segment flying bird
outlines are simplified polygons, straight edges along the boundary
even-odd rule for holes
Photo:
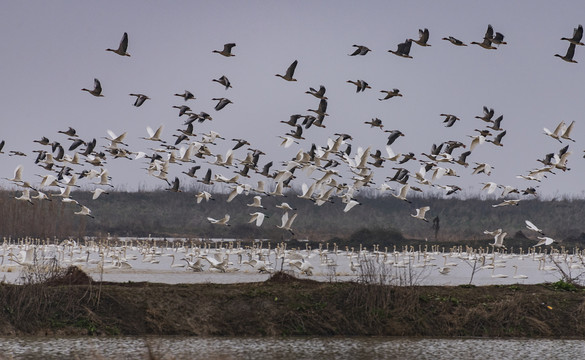
[[[128,35],[125,31],[117,49],[109,49],[111,48],[106,49],[106,51],[110,51],[122,56],[126,56],[130,57],[130,55],[127,51],[128,43]]]
[[[428,221],[425,217],[426,212],[430,210],[430,206],[423,206],[425,207],[417,208],[416,210],[416,214],[411,214],[411,216],[417,219],[424,220],[422,221],[428,222]]]
[[[136,107],[140,107],[146,100],[150,99],[149,97],[143,94],[137,94],[131,93],[130,96],[135,96],[136,98],[136,99],[133,105]]]
[[[212,79],[212,81],[217,82],[225,87],[226,91],[227,90],[232,87],[230,82],[226,76],[224,75],[223,75],[218,79]]]
[[[102,87],[100,81],[96,78],[94,78],[94,88],[91,90],[84,88],[80,89],[83,91],[86,91],[93,95],[94,96],[99,97],[103,97],[102,92]]]
[[[413,39],[409,39],[409,40],[414,42],[419,45],[424,47],[431,46],[431,45],[427,43],[429,38],[429,31],[426,27],[423,31],[423,29],[419,29],[419,39],[417,40]]]
[[[400,97],[404,96],[400,93],[400,90],[395,88],[396,89],[394,89],[390,91],[386,90],[382,90],[379,92],[386,93],[386,96],[383,98],[377,100],[381,100],[380,101],[389,99],[395,97]]]
[[[442,40],[446,40],[453,44],[453,45],[460,46],[467,46],[465,43],[458,39],[452,36],[448,36],[450,37],[446,37],[442,38]]]
[[[190,91],[186,90],[185,90],[183,94],[181,94],[175,93],[174,96],[176,96],[183,97],[185,101],[192,99],[196,99],[194,95]]]
[[[577,63],[577,61],[573,59],[576,45],[574,43],[570,43],[566,53],[564,56],[559,54],[555,54],[554,56],[556,56],[567,62],[572,63]]]
[[[228,57],[235,56],[235,55],[231,53],[233,47],[237,46],[236,45],[235,43],[226,43],[228,44],[224,44],[223,50],[219,51],[220,50],[214,50],[211,52],[216,53],[217,53],[226,57]]]
[[[404,42],[397,45],[397,49],[396,51],[390,50],[387,51],[398,56],[408,58],[413,58],[409,54],[411,48],[412,40],[408,39]]]
[[[274,75],[280,77],[283,79],[289,81],[297,81],[297,80],[293,78],[296,67],[298,63],[298,62],[296,59],[287,69],[285,75],[278,74]]]
[[[368,54],[367,53],[372,50],[363,45],[355,45],[354,43],[353,47],[356,47],[355,51],[352,53],[348,55],[350,56],[362,55],[361,56]]]
[[[574,28],[573,37],[571,38],[566,38],[564,37],[560,39],[562,40],[566,40],[568,41],[572,44],[584,46],[585,44],[581,42],[581,40],[583,36],[583,26],[579,24],[577,28]]]
[[[218,102],[214,108],[217,112],[218,111],[222,109],[227,105],[234,102],[226,98],[214,98],[211,100],[217,101],[219,101]]]

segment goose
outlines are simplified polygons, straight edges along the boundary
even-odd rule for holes
[[[130,96],[135,96],[136,98],[135,102],[134,102],[133,106],[138,107],[140,107],[146,100],[150,99],[149,97],[143,94],[137,93],[131,93]]]
[[[216,79],[212,79],[212,81],[216,82],[224,86],[225,88],[225,90],[227,90],[232,87],[230,82],[228,78],[224,75],[223,74],[220,78]]]
[[[585,44],[581,42],[581,40],[583,36],[583,29],[582,25],[579,24],[577,28],[574,28],[573,36],[572,38],[568,38],[562,37],[561,40],[566,40],[568,41],[572,44],[584,46]]]
[[[296,127],[298,119],[304,116],[300,115],[301,114],[293,114],[295,115],[291,115],[288,121],[285,121],[281,120],[280,122],[291,126],[294,127]]]
[[[504,45],[508,43],[504,41],[504,36],[503,34],[499,32],[495,32],[495,34],[491,40],[493,44],[500,45]]]
[[[327,106],[328,104],[326,99],[321,99],[319,103],[318,109],[314,110],[315,109],[309,109],[306,111],[310,111],[323,116],[328,116],[327,112],[326,114]]]
[[[212,175],[211,169],[208,169],[205,176],[202,180],[198,180],[196,181],[201,182],[204,184],[209,185],[213,185],[214,183],[211,179],[211,173]]]
[[[350,83],[356,85],[356,92],[362,92],[366,90],[367,89],[371,89],[371,87],[366,81],[359,79],[355,81],[351,80],[348,80],[345,82]]]
[[[289,81],[297,81],[297,80],[293,78],[296,67],[298,63],[298,62],[296,59],[287,69],[285,75],[278,74],[274,75],[280,77],[283,79]]]
[[[71,127],[68,127],[68,130],[64,131],[60,130],[56,132],[72,137],[76,137],[78,136],[75,129]]]
[[[506,135],[506,130],[505,130],[501,132],[492,140],[490,139],[486,139],[487,142],[491,142],[493,144],[497,146],[503,146],[503,144],[501,142],[502,138]]]
[[[73,213],[76,215],[89,216],[87,217],[94,218],[93,214],[92,216],[91,214],[91,210],[87,207],[83,205],[79,205],[81,206],[81,209],[78,211]]]
[[[353,53],[347,55],[352,56],[360,55],[362,56],[366,55],[369,51],[372,51],[366,46],[362,45],[358,45],[354,44],[353,47],[357,47],[356,48]]]
[[[400,97],[404,96],[400,93],[400,90],[395,88],[396,89],[394,89],[390,91],[386,90],[382,90],[379,92],[386,93],[386,96],[383,98],[377,100],[381,100],[380,101],[389,99],[395,97]]]
[[[558,57],[567,62],[572,63],[577,63],[577,61],[573,59],[576,45],[574,43],[570,43],[566,53],[564,56],[559,54],[555,54],[554,56]]]
[[[105,95],[102,95],[102,87],[100,81],[96,78],[94,78],[94,88],[91,90],[84,88],[80,89],[83,91],[87,91],[88,92],[92,95],[96,97],[102,97]]]
[[[220,50],[214,50],[211,52],[216,53],[217,53],[226,57],[230,57],[235,56],[235,55],[231,53],[232,49],[237,45],[234,43],[227,43],[225,44],[224,45],[223,50],[219,51]]]
[[[480,119],[486,122],[492,122],[492,120],[491,120],[494,115],[494,109],[492,108],[488,108],[487,106],[483,106],[483,116],[475,116],[475,118]]]
[[[404,136],[404,135],[401,131],[397,130],[385,130],[385,132],[389,132],[391,134],[388,136],[388,140],[386,145],[389,146],[393,144],[400,136]]]
[[[117,49],[109,49],[111,48],[106,49],[106,51],[110,51],[122,56],[126,56],[130,57],[130,55],[127,51],[128,43],[128,35],[125,31]]]
[[[483,41],[481,43],[475,42],[471,42],[471,44],[475,44],[485,49],[496,49],[496,47],[492,46],[492,41],[494,37],[493,34],[493,29],[491,25],[488,25]]]
[[[454,115],[448,114],[442,114],[439,116],[445,116],[445,118],[443,121],[444,124],[445,122],[445,127],[452,127],[455,123],[456,121],[460,120],[460,118]]]
[[[483,173],[489,176],[490,175],[493,168],[490,164],[486,163],[476,163],[477,165],[473,170],[472,175]]]
[[[445,37],[441,39],[444,40],[448,41],[454,45],[459,46],[467,46],[465,43],[458,39],[452,36],[447,36],[449,37]]]
[[[378,118],[373,118],[371,119],[373,120],[364,122],[366,124],[370,124],[372,128],[373,127],[377,127],[381,129],[383,129],[383,127],[382,120]]]
[[[182,192],[179,188],[179,180],[176,176],[170,188],[165,189],[172,192]]]
[[[295,130],[291,130],[285,137],[287,136],[291,137],[295,139],[303,140],[306,139],[302,136],[303,130],[302,126],[297,124]],[[285,145],[280,144],[282,145],[281,146],[287,147],[286,145],[290,142],[287,140]]]
[[[425,207],[417,208],[416,210],[416,214],[411,214],[411,216],[417,219],[424,220],[422,221],[428,222],[428,221],[425,217],[426,211],[427,213],[430,209],[430,206],[423,206]]]
[[[406,58],[413,58],[409,54],[411,48],[412,40],[408,39],[404,42],[397,45],[397,49],[396,51],[390,50],[387,51],[398,56]]]
[[[231,215],[227,214],[222,218],[220,219],[216,219],[209,217],[207,217],[207,219],[210,223],[220,225],[229,226],[231,225],[227,223],[229,220]]]
[[[493,119],[493,124],[489,126],[486,127],[488,128],[496,131],[500,131],[503,130],[500,125],[502,120],[503,120],[503,115],[500,115],[499,117],[494,120]]]
[[[185,90],[183,94],[181,94],[175,93],[174,96],[176,96],[183,97],[185,101],[193,99],[193,100],[196,99],[194,95],[190,91],[186,90]]]
[[[226,98],[214,98],[211,100],[217,101],[219,101],[218,102],[214,108],[217,112],[218,111],[222,109],[226,106],[231,103],[233,103],[232,101]]]
[[[292,224],[296,218],[298,214],[299,213],[294,213],[290,218],[288,211],[283,214],[281,219],[282,223],[281,225],[276,225],[278,229],[279,228],[281,229],[288,230],[294,237],[294,233],[292,229]]]
[[[255,213],[250,213],[251,217],[249,221],[247,222],[250,223],[255,222],[255,226],[260,227],[262,224],[265,218],[269,218],[264,213],[258,212],[253,212]]]
[[[418,40],[412,39],[408,39],[413,42],[414,42],[420,46],[426,47],[428,46],[430,47],[431,45],[427,43],[429,38],[429,31],[426,27],[423,31],[423,29],[419,29],[419,38]]]
[[[180,106],[176,105],[175,105],[171,107],[178,109],[179,109],[179,114],[178,116],[180,117],[186,114],[187,114],[187,112],[191,111],[191,108],[189,106],[185,105]]]

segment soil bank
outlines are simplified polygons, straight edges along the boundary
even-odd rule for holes
[[[580,288],[564,283],[529,285],[435,287],[431,286],[404,287],[361,283],[334,283],[303,280],[278,272],[265,282],[240,284],[181,284],[175,285],[148,283],[93,283],[81,273],[57,281],[25,285],[0,284],[0,335],[177,335],[200,336],[370,336],[455,337],[585,337],[585,292]]]

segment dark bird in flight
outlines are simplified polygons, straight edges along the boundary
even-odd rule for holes
[[[214,53],[216,53],[228,57],[235,56],[235,55],[231,53],[233,47],[237,46],[236,45],[235,43],[226,43],[228,44],[224,44],[224,47],[222,51],[216,50],[211,51]]]
[[[283,78],[284,80],[291,81],[297,81],[297,80],[293,78],[296,67],[298,63],[298,62],[296,59],[288,68],[284,76],[280,74],[278,74],[274,75]]]
[[[127,53],[128,41],[128,35],[125,31],[121,40],[118,48],[116,49],[111,49],[109,48],[105,50],[107,51],[111,51],[117,54],[122,56],[126,56],[130,57],[130,53]]]

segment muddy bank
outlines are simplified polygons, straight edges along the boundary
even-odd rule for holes
[[[299,279],[278,273],[266,282],[239,284],[202,284],[176,285],[141,283],[92,283],[81,273],[62,281],[25,285],[0,284],[0,335],[163,335],[230,336],[358,335],[448,337],[463,336],[494,337],[585,337],[585,294],[582,289],[560,284],[489,286],[483,287],[399,287],[350,283],[325,283]]]

